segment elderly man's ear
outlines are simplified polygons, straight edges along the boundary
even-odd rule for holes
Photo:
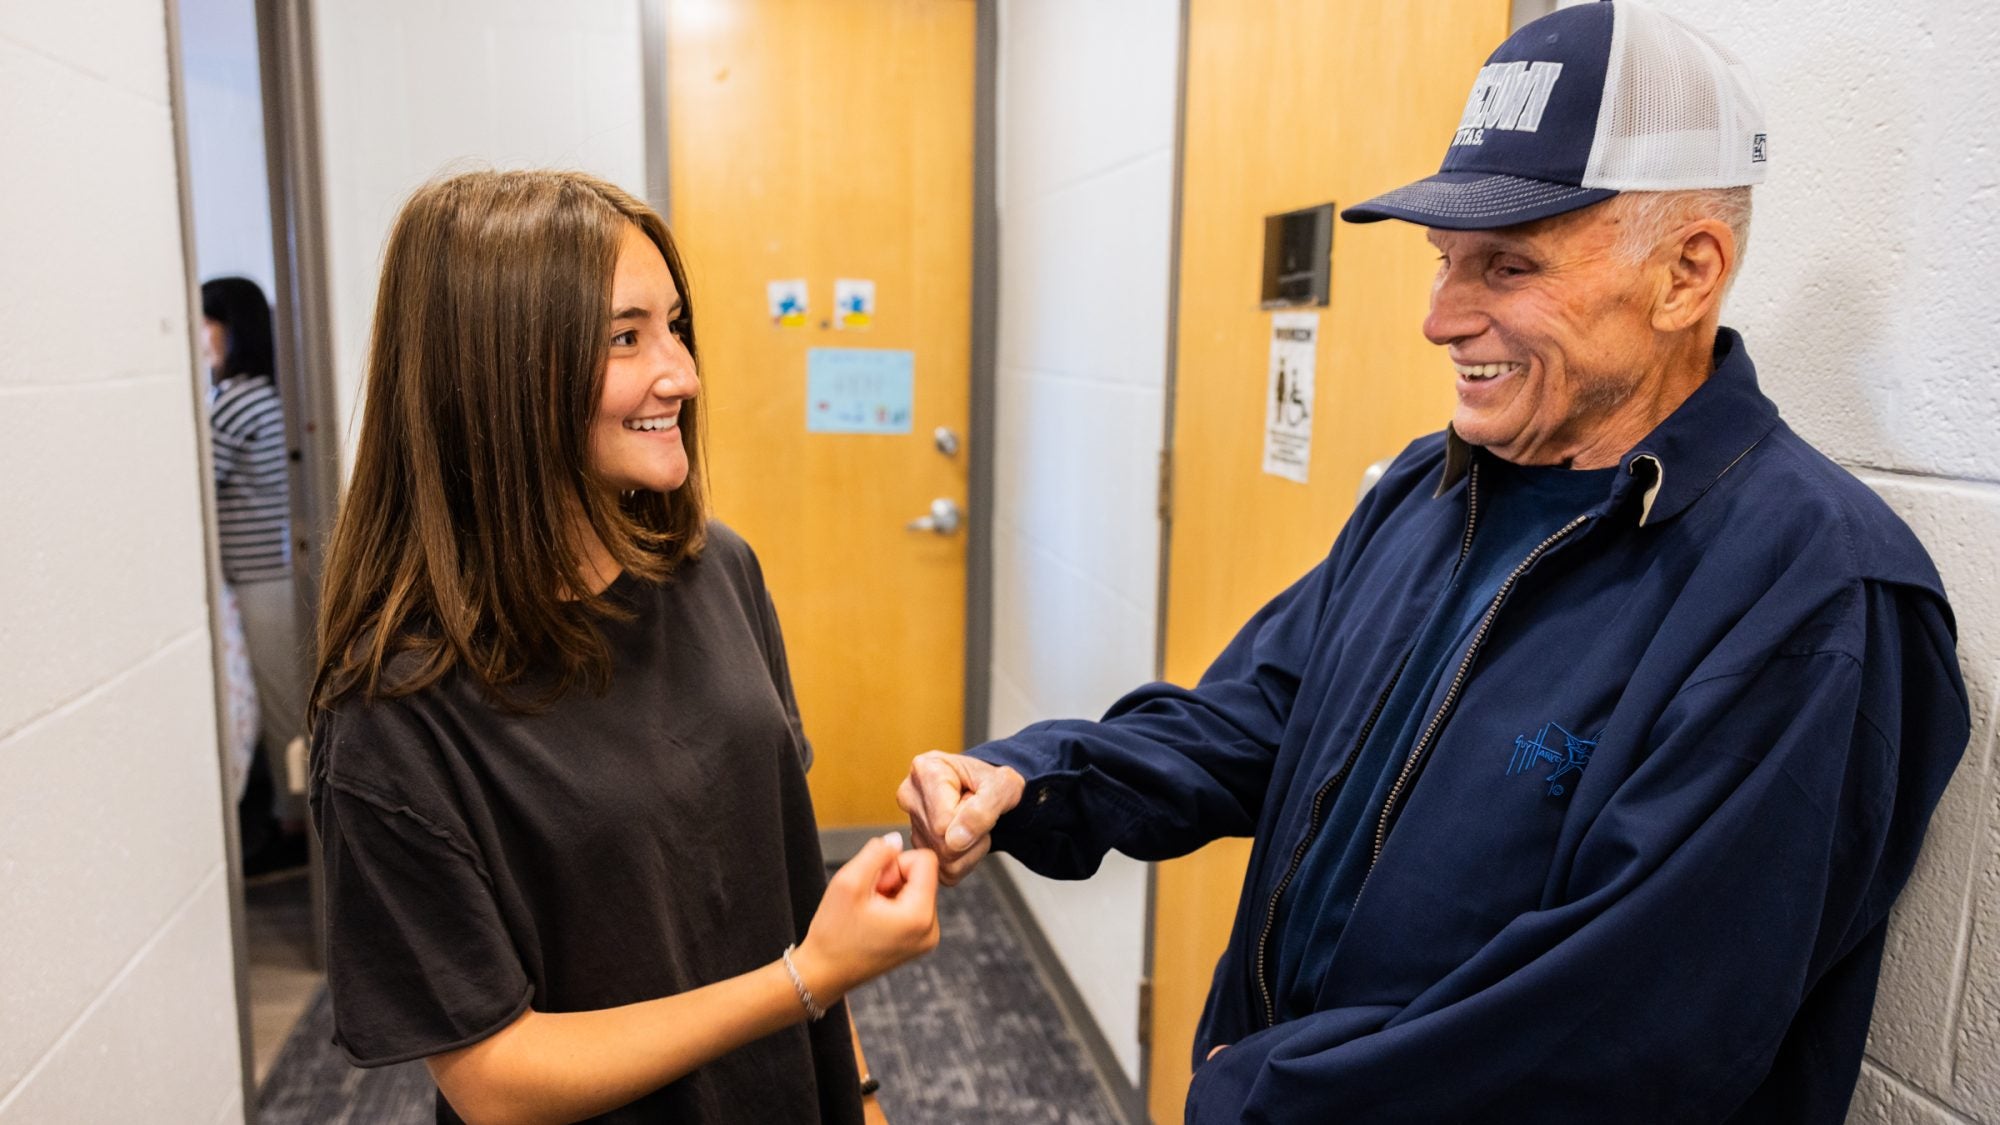
[[[1688,225],[1677,234],[1677,245],[1664,249],[1668,257],[1659,301],[1653,312],[1653,326],[1661,332],[1675,332],[1692,328],[1717,315],[1728,278],[1732,275],[1737,255],[1734,234],[1726,223],[1719,220],[1706,219]]]

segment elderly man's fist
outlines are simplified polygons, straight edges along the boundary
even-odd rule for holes
[[[916,757],[897,794],[898,802],[910,818],[915,843],[938,853],[940,881],[949,886],[961,880],[991,848],[990,833],[998,818],[1019,803],[1026,783],[1016,770],[962,755],[931,751]]]

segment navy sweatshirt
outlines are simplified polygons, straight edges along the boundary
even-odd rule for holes
[[[1325,561],[1253,617],[1194,688],[1152,683],[1123,698],[1100,722],[1047,722],[970,752],[1021,771],[1029,790],[995,830],[994,843],[1045,876],[1087,877],[1112,848],[1148,861],[1183,855],[1220,836],[1255,836],[1245,883],[1197,1036],[1186,1120],[1201,1123],[1343,1121],[1842,1121],[1859,1070],[1890,906],[1912,870],[1928,819],[1969,738],[1969,713],[1942,584],[1920,543],[1877,496],[1794,434],[1759,390],[1740,336],[1722,330],[1710,379],[1623,459],[1604,496],[1516,561],[1423,710],[1428,716],[1382,799],[1370,798],[1367,868],[1310,1005],[1279,1007],[1274,972],[1301,930],[1275,924],[1310,889],[1295,882],[1422,629],[1480,528],[1482,455],[1446,432],[1413,442],[1358,507]]]

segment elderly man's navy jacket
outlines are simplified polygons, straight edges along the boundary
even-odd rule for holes
[[[1610,493],[1519,562],[1428,705],[1431,716],[1375,821],[1375,854],[1311,1015],[1274,1024],[1272,922],[1290,881],[1417,630],[1479,528],[1479,465],[1486,455],[1442,434],[1412,443],[1362,502],[1323,563],[1257,613],[1192,690],[1156,683],[1129,694],[1100,722],[1047,722],[972,752],[1023,772],[1028,793],[995,831],[995,843],[1044,875],[1086,877],[1111,848],[1145,860],[1180,856],[1217,837],[1255,835],[1246,882],[1196,1042],[1189,1122],[1454,1121],[1841,1121],[1858,1072],[1891,904],[1914,865],[1926,823],[1970,735],[1951,616],[1936,570],[1911,532],[1871,491],[1795,436],[1761,392],[1739,336],[1722,331],[1712,378],[1626,457]]]

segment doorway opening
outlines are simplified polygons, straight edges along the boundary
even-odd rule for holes
[[[215,604],[218,722],[246,1115],[255,1119],[256,1090],[322,980],[318,859],[305,821],[306,716],[318,558],[338,487],[338,454],[329,418],[330,386],[311,92],[309,13],[304,0],[175,0],[168,8],[189,270],[198,286],[206,432],[204,472],[212,482],[208,535]]]

